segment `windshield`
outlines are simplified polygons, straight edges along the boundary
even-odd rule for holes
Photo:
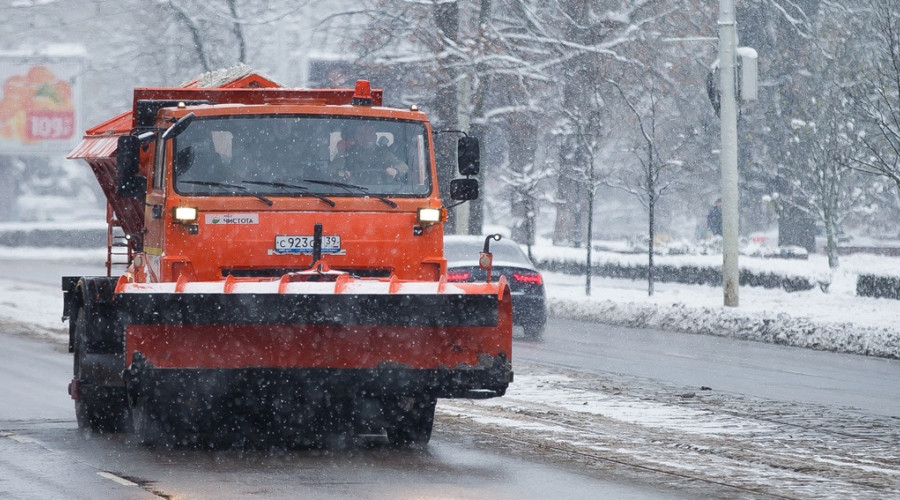
[[[363,119],[351,117],[284,115],[265,115],[248,117],[198,118],[175,139],[174,178],[176,192],[187,195],[306,196],[426,195],[432,190],[425,130],[423,123],[392,120]]]

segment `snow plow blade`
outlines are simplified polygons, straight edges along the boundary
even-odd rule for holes
[[[193,377],[209,371],[236,371],[273,370],[308,379],[334,379],[351,375],[375,389],[427,390],[439,397],[491,397],[503,395],[511,379],[511,301],[506,281],[492,284],[448,284],[444,282],[401,282],[397,280],[360,280],[344,277],[333,282],[249,281],[154,284],[120,283],[114,296],[120,323],[125,325],[125,365],[135,381],[139,372],[191,372]]]

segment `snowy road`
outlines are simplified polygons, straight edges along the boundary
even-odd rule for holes
[[[124,436],[85,439],[76,432],[70,402],[62,392],[70,371],[69,358],[58,345],[30,340],[27,335],[2,336],[0,390],[11,395],[0,407],[0,492],[17,498],[66,496],[71,497],[155,498],[176,493],[202,498],[264,494],[270,498],[288,498],[300,492],[322,498],[395,498],[398,493],[419,497],[506,498],[590,497],[602,491],[615,498],[885,498],[900,492],[900,427],[896,419],[835,405],[767,399],[717,390],[704,390],[656,379],[529,359],[543,354],[539,345],[517,342],[518,353],[516,381],[505,398],[483,401],[440,401],[435,436],[426,453],[404,453],[378,448],[335,453],[288,451],[147,450]],[[553,346],[553,335],[572,332],[572,325],[549,332],[547,346]],[[21,325],[4,324],[2,330],[22,331]],[[852,361],[837,369],[853,371]]]
[[[517,343],[514,352],[516,382],[504,398],[480,402],[448,401],[439,405],[443,424],[463,434],[480,435],[483,444],[553,461],[576,462],[590,470],[610,471],[623,476],[652,477],[665,486],[700,488],[706,497],[883,498],[900,495],[900,416],[897,391],[900,386],[900,362],[709,337],[554,321],[543,344]]]
[[[274,444],[272,448],[206,449],[153,449],[139,445],[130,433],[104,436],[78,433],[72,404],[64,390],[71,373],[71,359],[60,344],[31,339],[21,324],[0,323],[0,390],[5,396],[0,402],[0,498],[33,499],[93,499],[100,498],[133,499],[183,498],[211,499],[248,497],[273,499],[314,498],[324,499],[467,498],[527,499],[600,497],[629,499],[682,498],[680,491],[650,483],[624,480],[609,472],[585,473],[567,463],[553,464],[471,446],[468,437],[462,438],[439,423],[430,445],[424,450],[396,450],[383,446],[334,451],[284,449]]]
[[[891,417],[900,417],[900,360],[896,360],[819,351],[715,336],[680,334],[658,330],[620,327],[558,319],[542,344],[519,343],[514,353],[516,359],[546,363],[562,367],[576,367],[579,371],[602,374],[612,373],[662,381],[694,392],[705,386],[718,393],[733,393],[789,403],[808,403],[857,408],[869,414]]]

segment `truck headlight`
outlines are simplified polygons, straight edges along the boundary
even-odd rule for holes
[[[421,224],[427,225],[434,224],[441,222],[442,210],[435,208],[419,208],[417,214],[417,221]]]
[[[186,207],[180,206],[174,208],[173,213],[173,217],[176,222],[182,224],[190,224],[196,221],[198,217],[198,212],[197,208],[193,207]]]

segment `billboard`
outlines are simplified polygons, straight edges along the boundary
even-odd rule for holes
[[[0,55],[0,154],[36,154],[67,152],[76,144],[81,135],[81,125],[79,117],[80,97],[80,79],[84,60],[77,57],[62,57],[50,58]]]

